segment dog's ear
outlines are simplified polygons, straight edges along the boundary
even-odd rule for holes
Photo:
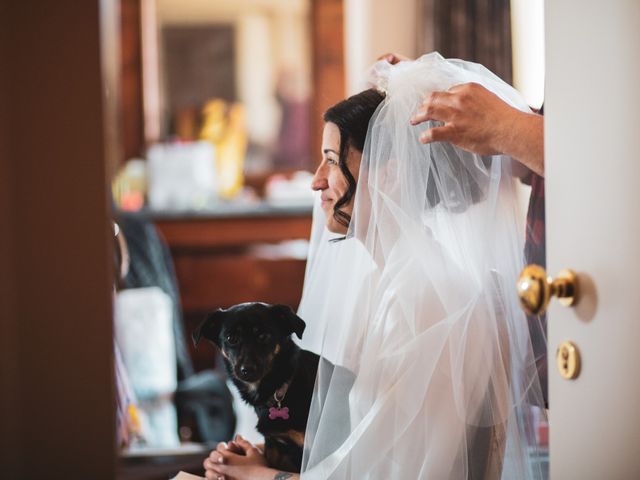
[[[202,337],[207,339],[220,346],[219,336],[225,311],[221,309],[218,309],[208,315],[204,321],[192,332],[192,339],[196,347]]]
[[[272,308],[285,326],[287,335],[294,333],[301,339],[304,331],[306,327],[306,323],[298,316],[295,313],[288,305],[274,305]]]

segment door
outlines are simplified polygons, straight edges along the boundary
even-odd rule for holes
[[[117,4],[111,0],[90,1],[62,0],[58,1],[0,2],[0,106],[0,357],[0,478],[13,480],[62,478],[108,480],[116,478],[115,397],[113,379],[112,289],[113,285],[113,231],[108,196],[107,170],[116,164],[112,160],[117,147],[113,134],[116,130],[114,81],[117,46],[115,41]]]
[[[550,470],[552,479],[640,479],[640,292],[635,274],[640,271],[640,2],[636,0],[550,0],[545,5],[546,51],[545,139],[548,273],[553,276],[564,267],[578,272],[582,292],[576,308],[564,308],[556,300],[550,304],[548,328],[550,400]],[[575,380],[563,380],[556,365],[556,349],[565,339],[574,342],[581,355],[581,372]]]

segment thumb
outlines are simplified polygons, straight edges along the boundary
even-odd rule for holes
[[[248,454],[250,453],[254,453],[258,452],[257,448],[243,437],[240,435],[236,435],[235,442],[238,445]]]

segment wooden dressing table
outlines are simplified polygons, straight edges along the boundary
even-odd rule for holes
[[[293,206],[281,207],[263,203],[254,205],[238,205],[228,204],[212,210],[179,212],[149,212],[149,216],[168,244],[173,258],[179,287],[186,332],[190,334],[204,318],[207,313],[217,308],[248,301],[261,301],[286,304],[296,309],[301,298],[306,262],[306,245],[302,242],[288,244],[284,242],[309,240],[311,226],[311,206]],[[189,341],[191,355],[196,369],[211,368],[211,352],[208,347],[195,350]]]

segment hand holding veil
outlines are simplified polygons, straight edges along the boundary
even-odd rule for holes
[[[426,94],[466,82],[477,82],[517,109],[529,110],[519,93],[481,66],[430,54],[412,62],[376,64],[378,86],[386,91],[386,97],[370,121],[358,179],[352,218],[346,240],[331,243],[322,210],[316,207],[304,293],[299,313],[308,324],[303,346],[322,355],[307,428],[302,479],[386,479],[539,478],[527,459],[533,443],[529,411],[532,405],[542,405],[526,319],[516,303],[515,280],[522,265],[522,221],[508,157],[479,156],[444,143],[422,144],[417,140],[424,127],[410,126],[409,121]]]

